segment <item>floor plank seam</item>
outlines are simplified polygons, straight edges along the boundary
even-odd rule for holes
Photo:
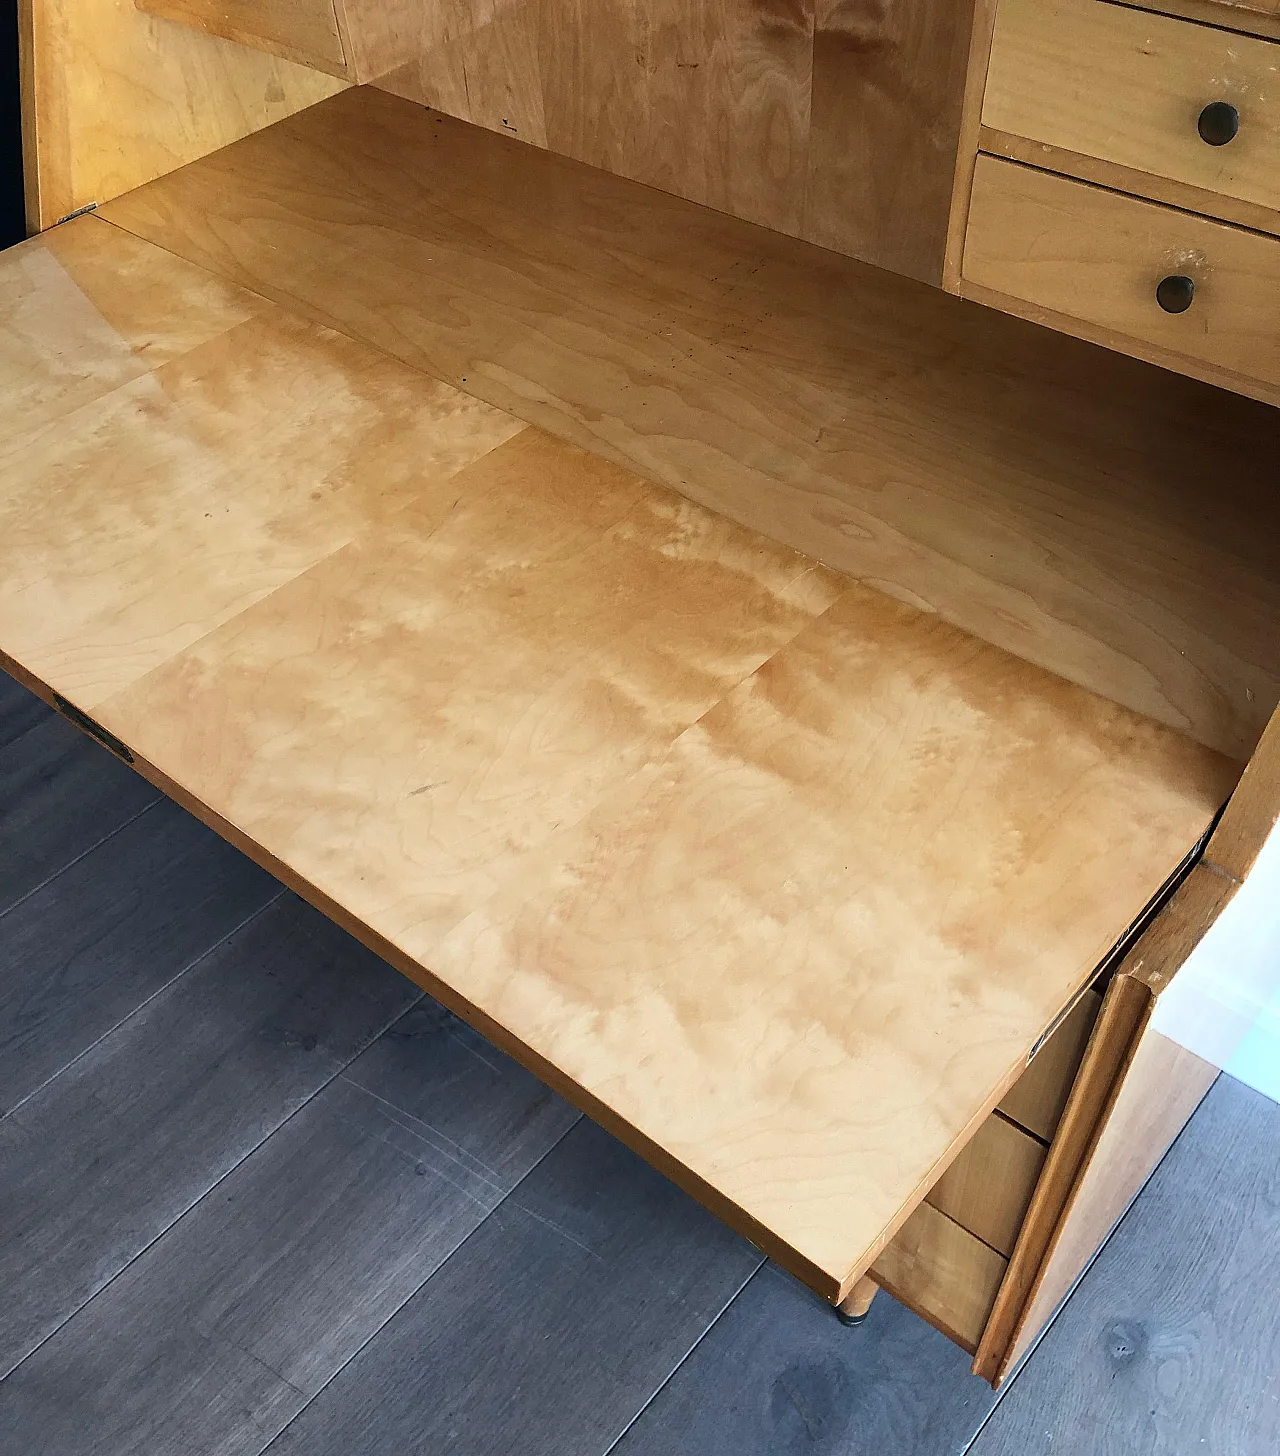
[[[719,1322],[752,1281],[766,1268],[768,1261],[763,1255],[757,1265],[725,1302],[703,1331],[665,1377],[655,1388],[600,1456],[612,1456],[622,1442],[688,1361]]]
[[[1035,1354],[1048,1337],[1067,1306],[1141,1197],[1143,1192],[1156,1178],[1161,1168],[1170,1158],[1183,1139],[1189,1139],[1194,1117],[1180,1131],[1153,1170],[1147,1180],[1125,1207],[1093,1254],[1072,1283],[1066,1294],[996,1394],[995,1402],[958,1456],[971,1456],[979,1439],[998,1411],[1020,1377],[1028,1368]]]
[[[12,1106],[0,1112],[0,1123],[18,1111],[52,1084],[161,995],[223,946],[233,937],[262,915],[287,892],[282,887],[266,901],[185,965],[111,1026]]]
[[[273,1136],[296,1117],[318,1096],[333,1083],[409,1009],[425,998],[426,992],[420,992],[414,1000],[399,1008],[382,1027],[366,1041],[354,1048],[349,1058],[299,1103],[293,1111],[224,1170],[210,1185],[159,1232],[134,1253],[105,1283],[62,1319],[6,1370],[0,1373],[0,1385],[5,1381],[84,1310],[109,1289],[142,1257],[217,1189]],[[277,895],[244,923],[250,923],[287,893],[283,887]],[[207,951],[195,964],[206,959]]]
[[[134,824],[144,815],[163,801],[164,796],[157,790],[155,798],[130,818],[77,855],[0,911],[0,921],[35,895],[49,886],[64,873],[80,863],[91,854],[108,843]]]
[[[343,1074],[341,1079],[380,1105],[389,1117],[405,1130],[442,1154],[493,1189],[500,1202],[508,1195],[495,1180],[495,1172],[480,1160],[471,1156],[461,1147],[432,1126],[365,1086],[355,1078]]]
[[[358,1358],[412,1299],[416,1297],[458,1254],[499,1209],[578,1125],[584,1118],[580,1113],[565,1130],[526,1171],[495,1206],[456,1244],[423,1281],[414,1288],[387,1316],[316,1389],[302,1406],[265,1446],[259,1448],[252,1456],[266,1456],[277,1443],[285,1438],[289,1430],[354,1360]]]

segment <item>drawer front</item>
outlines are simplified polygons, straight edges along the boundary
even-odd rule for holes
[[[1001,0],[981,120],[988,127],[1280,212],[1280,44],[1096,0]],[[1215,103],[1226,103],[1238,115],[1238,132],[1226,143],[1212,144],[1201,136],[1201,113]],[[1230,129],[1230,112],[1206,115],[1204,130],[1218,142]]]
[[[1280,38],[1280,0],[1130,0],[1139,8],[1251,33]]]
[[[1008,162],[985,156],[977,164],[961,282],[1032,305],[1094,326],[1091,335],[1111,347],[1126,348],[1126,339],[1151,347],[1130,350],[1163,360],[1166,354],[1204,363],[1236,380],[1259,382],[1270,390],[1280,383],[1280,241]],[[1156,299],[1160,281],[1181,275],[1194,281],[1194,298],[1184,313],[1165,312]]]
[[[1047,1144],[1052,1141],[1099,1012],[1102,998],[1096,990],[1089,989],[1080,998],[1036,1053],[1024,1072],[999,1105],[999,1112]]]
[[[1046,1145],[997,1113],[989,1118],[928,1195],[927,1202],[1007,1258],[1012,1254],[1046,1157]]]

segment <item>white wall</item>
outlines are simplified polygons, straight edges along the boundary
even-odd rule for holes
[[[1265,844],[1249,877],[1158,1002],[1153,1025],[1165,1035],[1275,1100],[1280,1102],[1280,831],[1277,827]]]

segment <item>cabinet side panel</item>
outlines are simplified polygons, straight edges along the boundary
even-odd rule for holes
[[[48,0],[38,5],[28,2],[23,30],[26,163],[32,178],[27,195],[34,213],[27,221],[34,232],[87,205],[104,202],[291,114],[343,88],[344,83],[292,63],[138,11],[131,0]]]
[[[942,281],[970,54],[975,0],[904,0],[892,5],[867,5],[864,0],[820,0],[814,46],[812,121],[806,239],[935,285]]]
[[[1218,1076],[1218,1069],[1148,1026],[1141,1039],[1112,1111],[1071,1201],[1057,1237],[1000,1372],[1001,1380],[1015,1367],[1060,1306],[1190,1118]]]

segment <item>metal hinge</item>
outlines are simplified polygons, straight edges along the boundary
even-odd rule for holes
[[[53,693],[54,705],[62,715],[125,762],[131,764],[135,762],[134,755],[122,741],[60,694]]]

